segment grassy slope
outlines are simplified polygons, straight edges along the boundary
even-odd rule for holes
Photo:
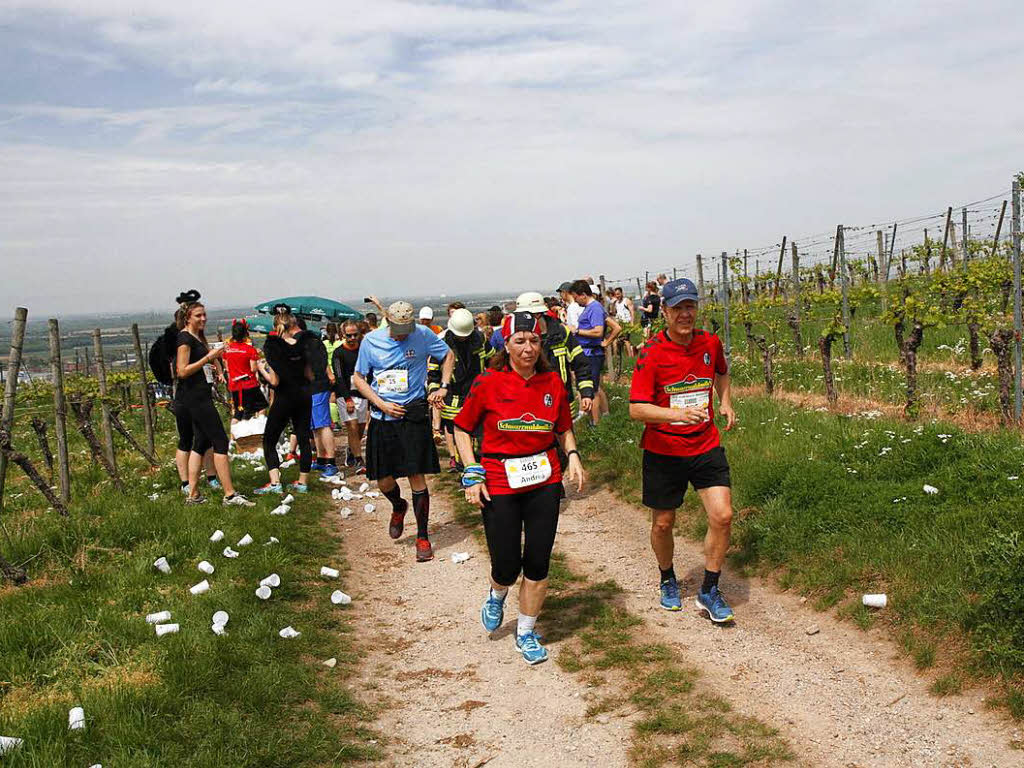
[[[865,628],[877,621],[887,622],[920,668],[939,664],[945,674],[936,681],[936,692],[954,692],[970,670],[1000,677],[1007,683],[1006,699],[1014,716],[1024,716],[1024,697],[1020,684],[1024,670],[1024,547],[1019,532],[1024,526],[1020,481],[1008,478],[1024,477],[1024,445],[1011,433],[969,434],[938,424],[918,425],[838,416],[817,411],[804,411],[763,398],[751,398],[737,404],[741,427],[724,438],[733,473],[734,505],[740,512],[734,528],[733,561],[755,572],[777,574],[781,584],[815,596],[819,610],[835,606]],[[634,502],[640,497],[640,427],[629,420],[622,389],[613,391],[613,414],[595,431],[584,431],[580,438],[592,473]],[[702,536],[706,523],[691,492],[680,525],[690,536]],[[861,592],[888,592],[892,607],[874,616],[858,603]],[[937,497],[923,493],[925,483],[941,490]]]
[[[70,522],[40,510],[40,498],[14,467],[3,549],[10,559],[27,564],[32,581],[24,587],[0,586],[0,733],[25,739],[24,748],[4,758],[4,766],[107,765],[158,766],[315,766],[373,756],[364,724],[372,715],[352,699],[345,684],[358,653],[349,640],[350,620],[327,599],[334,586],[317,578],[321,564],[339,565],[337,541],[325,531],[320,518],[327,505],[324,489],[300,498],[287,517],[271,517],[267,512],[278,500],[262,500],[255,509],[223,508],[216,492],[206,506],[186,507],[182,502],[174,469],[166,466],[153,475],[121,454],[128,491],[123,496],[113,492],[101,471],[86,462],[75,439],[74,500]],[[143,616],[166,608],[181,626],[180,634],[157,638]],[[209,593],[193,598],[187,588],[203,578],[194,565],[204,557],[216,566]],[[283,584],[265,604],[253,595],[260,577],[279,572]],[[219,551],[249,532],[257,541],[236,560],[224,559]],[[86,731],[68,734],[67,710],[76,704],[84,707],[89,724]],[[262,481],[262,473],[234,464],[235,482],[242,491]],[[225,610],[231,615],[227,637],[216,637],[209,628],[215,610]],[[152,561],[162,554],[171,561],[173,573],[165,576],[153,570]],[[297,640],[280,639],[277,631],[290,623],[303,633]],[[226,541],[214,545],[207,540],[216,527],[225,530]],[[14,443],[34,447],[34,440],[21,428]],[[339,667],[330,671],[318,662],[337,656]],[[168,449],[174,438],[165,430],[157,442]],[[174,430],[169,417],[161,414],[161,426]],[[261,546],[273,534],[281,544]],[[160,498],[149,500],[156,484]]]

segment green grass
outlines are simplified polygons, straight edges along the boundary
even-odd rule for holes
[[[737,403],[739,427],[722,438],[731,464],[736,515],[731,561],[751,573],[776,574],[785,586],[809,595],[818,610],[833,608],[865,628],[880,620],[915,638],[904,649],[920,669],[953,662],[958,670],[999,677],[1011,687],[1024,676],[1024,511],[1020,498],[1024,473],[1024,446],[1012,432],[971,434],[940,423],[914,424],[804,410],[764,398],[749,398]],[[613,414],[596,430],[580,434],[592,478],[608,483],[630,501],[639,500],[641,452],[638,448],[641,428],[629,420],[622,389],[612,389]],[[707,524],[694,494],[689,494],[678,526],[691,537],[702,537]],[[885,611],[871,614],[858,605],[862,592],[887,592],[891,603]],[[940,648],[969,648],[952,660],[941,657]],[[925,483],[940,489],[936,497],[922,492]]]
[[[613,581],[590,582],[571,570],[556,546],[550,574],[549,592],[542,615],[546,640],[560,644],[554,661],[565,670],[581,676],[595,698],[588,708],[588,717],[637,713],[630,754],[637,765],[766,766],[789,762],[795,756],[777,731],[757,720],[735,713],[727,700],[711,694],[700,683],[700,674],[667,645],[649,642],[644,636],[644,622],[624,607],[619,586]],[[468,505],[454,481],[450,486],[458,521],[482,535],[479,511]]]
[[[2,759],[4,766],[111,765],[154,766],[327,766],[379,756],[368,728],[374,713],[351,695],[348,682],[360,652],[353,641],[350,611],[331,606],[328,597],[334,586],[317,579],[321,564],[345,565],[338,557],[339,541],[321,525],[328,498],[321,489],[300,498],[286,518],[267,514],[277,500],[263,500],[253,509],[221,508],[219,493],[203,506],[187,507],[182,502],[175,470],[168,465],[153,473],[119,452],[127,493],[114,493],[103,473],[79,454],[81,443],[76,436],[73,502],[69,521],[43,510],[45,503],[12,466],[1,548],[11,561],[26,563],[31,582],[21,587],[0,586],[0,733],[24,739],[24,747]],[[170,609],[181,633],[158,638],[144,615]],[[193,597],[187,588],[205,577],[194,566],[205,558],[216,566],[208,594]],[[261,602],[253,594],[260,578],[277,571],[283,582],[270,601]],[[264,481],[263,474],[235,462],[232,476],[242,492]],[[223,558],[219,552],[249,532],[256,541],[236,561]],[[82,705],[89,724],[84,732],[67,732],[68,708]],[[216,637],[209,627],[215,610],[230,613],[227,637]],[[173,448],[172,421],[161,412],[159,446]],[[31,453],[35,442],[19,419],[15,442]],[[167,555],[174,572],[162,576],[151,565],[159,555]],[[297,640],[281,640],[277,631],[290,623],[303,633]],[[216,527],[225,530],[226,540],[216,545],[207,540]],[[337,657],[337,669],[322,667],[321,660]],[[263,547],[271,535],[281,543]]]

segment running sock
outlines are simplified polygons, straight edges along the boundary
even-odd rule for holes
[[[385,491],[384,496],[392,503],[393,511],[398,512],[402,504],[403,500],[399,486],[397,484],[389,491]]]
[[[717,587],[719,582],[720,572],[713,572],[705,569],[703,583],[701,587],[701,592],[708,593],[712,587]]]
[[[536,624],[537,616],[529,616],[521,613],[518,615],[517,630],[517,636],[522,636],[533,632]]]
[[[509,591],[507,587],[497,590],[492,586],[489,591],[490,597],[503,601],[504,601]]]
[[[207,481],[212,484],[213,481],[217,480],[217,478],[216,474],[212,475],[207,475]]]
[[[330,457],[322,460],[322,463],[329,466],[336,466],[336,462],[334,457]]]
[[[429,491],[425,488],[423,491],[412,491],[412,501],[413,509],[417,525],[417,538],[428,539],[429,503]]]
[[[181,481],[180,484],[181,489],[183,490],[188,487],[189,483],[187,480],[185,481]]]
[[[663,583],[671,579],[675,579],[676,577],[674,570],[674,566],[670,565],[668,569],[660,569],[661,576],[660,580],[662,584]]]

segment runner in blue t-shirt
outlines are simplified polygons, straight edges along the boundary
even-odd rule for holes
[[[569,326],[571,331],[575,334],[589,362],[597,407],[591,409],[592,425],[597,425],[603,413],[602,400],[606,402],[600,382],[605,360],[605,348],[608,342],[605,338],[605,326],[614,322],[608,319],[603,305],[594,297],[590,283],[585,280],[577,280],[572,284],[570,291],[576,304],[583,308],[575,327]]]
[[[371,417],[368,430],[366,456],[367,477],[377,481],[379,489],[391,501],[393,508],[388,532],[393,540],[401,537],[409,504],[402,497],[396,478],[407,477],[411,487],[414,514],[417,522],[416,557],[421,562],[433,559],[433,551],[428,537],[429,499],[425,475],[439,473],[440,466],[431,431],[430,405],[440,409],[452,376],[454,356],[445,342],[428,328],[416,323],[414,309],[408,302],[399,301],[390,305],[385,313],[388,325],[365,336],[360,347],[353,378],[354,387],[371,404]],[[427,396],[427,364],[430,357],[442,360],[441,387]]]

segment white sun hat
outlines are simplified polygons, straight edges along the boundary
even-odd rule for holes
[[[517,296],[516,303],[516,311],[524,311],[542,314],[548,310],[541,293],[535,292],[526,292]]]
[[[473,331],[475,327],[475,322],[472,314],[468,309],[460,308],[453,311],[447,323],[447,328],[456,336],[462,338],[468,337]]]

